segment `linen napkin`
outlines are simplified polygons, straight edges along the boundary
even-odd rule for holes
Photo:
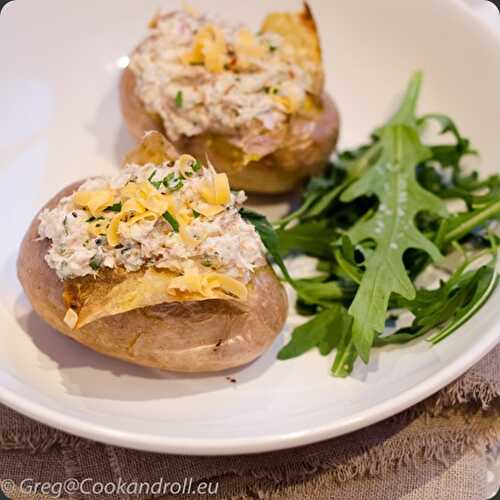
[[[284,451],[244,456],[196,457],[147,453],[124,449],[84,440],[34,422],[0,405],[0,487],[8,498],[51,498],[48,494],[33,491],[35,483],[52,485],[51,495],[61,498],[103,498],[124,500],[130,498],[191,498],[236,499],[240,498],[285,499],[389,499],[484,500],[486,496],[486,449],[500,441],[500,345],[462,377],[430,398],[398,415],[359,431],[320,443]],[[85,491],[63,491],[62,482],[71,481]],[[196,488],[204,484],[203,494],[195,496]],[[148,483],[141,491],[138,483]]]

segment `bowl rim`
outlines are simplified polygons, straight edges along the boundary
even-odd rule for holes
[[[404,410],[431,395],[461,375],[497,345],[500,340],[500,324],[492,327],[491,332],[479,345],[475,345],[423,382],[397,396],[364,410],[362,416],[358,414],[338,420],[333,424],[328,424],[303,431],[256,438],[249,437],[228,440],[214,439],[190,439],[116,430],[107,426],[87,421],[83,422],[80,418],[59,412],[38,402],[31,401],[3,385],[0,385],[0,400],[16,411],[50,426],[81,437],[113,445],[147,451],[188,455],[222,455],[256,453],[291,448],[325,440],[351,432],[373,424]],[[487,0],[438,0],[448,2],[451,8],[460,8],[486,29],[492,38],[496,40],[500,51],[500,17],[498,8]],[[16,8],[16,2],[10,2],[4,6],[3,15]],[[22,383],[9,374],[2,373],[1,378],[10,379],[13,383]],[[500,296],[500,291],[491,298]]]

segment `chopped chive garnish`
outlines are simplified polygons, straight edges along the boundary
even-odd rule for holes
[[[122,204],[123,203],[119,202],[108,207],[103,211],[108,212],[120,212],[122,208]]]
[[[89,223],[99,220],[103,220],[105,218],[101,216],[96,218],[97,217],[92,216],[85,221]]]
[[[176,191],[182,188],[183,187],[183,183],[181,179],[180,178],[176,179],[176,182],[169,184],[169,190],[173,192],[174,191]]]
[[[274,95],[278,94],[279,90],[279,88],[275,86],[265,86],[263,89],[266,93]]]
[[[179,230],[179,224],[177,220],[167,211],[162,215],[162,216],[171,226],[174,232],[178,232]]]
[[[162,181],[163,185],[167,188],[169,188],[169,184],[171,180],[173,180],[175,173],[173,172],[170,173],[164,177]]]
[[[149,177],[148,180],[156,189],[159,189],[162,183],[162,181],[154,181],[152,180],[156,174],[156,170],[155,169]]]
[[[201,214],[197,211],[193,209],[192,210],[193,216],[194,218],[198,218]]]
[[[183,104],[183,92],[180,90],[179,90],[176,95],[175,100],[175,104],[177,108],[181,108]]]
[[[179,177],[175,177],[175,173],[172,172],[166,176],[162,181],[163,185],[168,189],[171,191],[175,191],[183,187],[183,183],[181,178]]]
[[[90,259],[89,266],[95,271],[97,271],[100,267],[100,263],[97,259],[95,255],[91,260]]]
[[[199,160],[196,160],[194,164],[192,165],[192,169],[194,172],[198,172],[201,168],[201,162],[200,164]]]

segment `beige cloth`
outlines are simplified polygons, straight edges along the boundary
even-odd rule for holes
[[[83,440],[49,428],[23,417],[4,407],[0,407],[0,479],[10,478],[18,485],[27,477],[40,481],[58,482],[71,477],[80,480],[87,478],[102,482],[165,481],[181,481],[190,476],[194,482],[205,480],[218,482],[217,495],[209,498],[332,499],[387,499],[484,500],[486,496],[486,446],[500,440],[500,345],[461,378],[424,402],[396,416],[355,433],[293,450],[246,456],[220,457],[195,457],[153,454],[123,449]],[[124,495],[92,496],[76,494],[68,498],[100,498],[119,499],[148,497]],[[40,495],[21,495],[17,487],[8,494],[10,498],[47,498]],[[184,498],[171,495],[160,498]]]

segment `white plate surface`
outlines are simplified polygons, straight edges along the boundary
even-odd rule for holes
[[[0,82],[0,177],[2,244],[0,248],[0,400],[18,411],[65,431],[108,443],[148,450],[188,454],[221,454],[255,452],[305,444],[353,431],[403,410],[452,381],[494,347],[500,338],[499,289],[479,314],[448,339],[432,349],[426,342],[376,351],[368,366],[358,365],[352,377],[343,381],[328,376],[330,361],[314,352],[292,361],[280,362],[274,358],[295,324],[293,316],[283,334],[260,360],[246,367],[223,374],[204,376],[175,375],[141,368],[103,357],[54,332],[33,313],[14,274],[18,246],[32,216],[47,198],[69,182],[93,174],[112,173],[131,143],[121,123],[116,86],[125,55],[143,35],[146,23],[158,6],[175,7],[178,2],[123,0],[16,0],[5,8],[0,18],[0,58],[3,67]],[[421,0],[414,2],[395,0],[319,0],[311,2],[321,29],[328,87],[340,105],[343,121],[341,147],[356,145],[393,110],[413,69],[422,68],[426,75],[420,110],[450,113],[482,153],[482,168],[491,171],[500,168],[500,24],[495,7],[482,0]],[[296,1],[239,2],[220,0],[191,2],[195,6],[247,21],[255,28],[266,10],[295,8],[301,5]],[[234,385],[225,380],[228,374],[238,380]]]

